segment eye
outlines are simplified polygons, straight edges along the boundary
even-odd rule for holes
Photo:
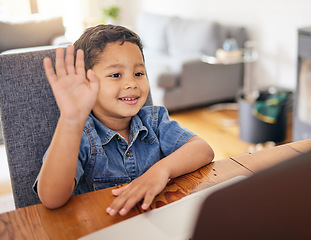
[[[114,78],[118,78],[122,75],[119,73],[113,73],[115,74],[111,74],[110,77]]]
[[[139,72],[134,74],[136,75],[134,76],[139,77],[144,75],[144,73],[143,72]]]

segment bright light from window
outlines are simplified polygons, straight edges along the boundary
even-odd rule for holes
[[[50,1],[42,0],[37,0],[38,9],[39,13],[45,14],[62,15],[63,15],[64,9],[64,7],[66,0],[54,0]]]
[[[0,17],[3,18],[13,17],[20,16],[25,16],[31,14],[29,0],[0,0]]]
[[[63,17],[64,24],[66,28],[66,35],[70,41],[74,41],[82,34],[83,30],[83,24],[82,26],[83,18],[83,10],[81,6],[82,4],[81,0],[55,0],[51,1],[41,0],[37,0],[39,13],[43,14],[47,14],[58,15]]]
[[[38,11],[40,15],[49,16],[62,16],[64,25],[66,29],[66,36],[70,41],[74,41],[80,36],[84,29],[83,24],[85,8],[86,3],[85,0],[54,0],[50,1],[44,0],[37,0]],[[30,0],[0,0],[0,18],[8,18],[23,17],[31,15]]]

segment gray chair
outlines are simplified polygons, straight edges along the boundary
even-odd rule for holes
[[[35,204],[40,203],[38,196],[32,191],[32,186],[40,170],[42,163],[42,157],[49,145],[57,123],[59,115],[59,111],[52,92],[44,72],[43,63],[43,58],[47,56],[53,59],[55,58],[55,50],[42,50],[30,52],[13,54],[4,54],[0,55],[0,98],[1,118],[5,145],[6,149],[15,205],[19,208]],[[150,94],[145,105],[152,105],[152,100]]]

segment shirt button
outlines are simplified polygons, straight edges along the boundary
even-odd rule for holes
[[[117,136],[117,140],[120,141],[121,140],[120,136]]]
[[[131,155],[130,151],[127,151],[126,154],[127,157],[131,157]]]

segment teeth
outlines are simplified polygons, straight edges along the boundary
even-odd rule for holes
[[[135,98],[121,98],[121,100],[130,101],[137,99]]]

